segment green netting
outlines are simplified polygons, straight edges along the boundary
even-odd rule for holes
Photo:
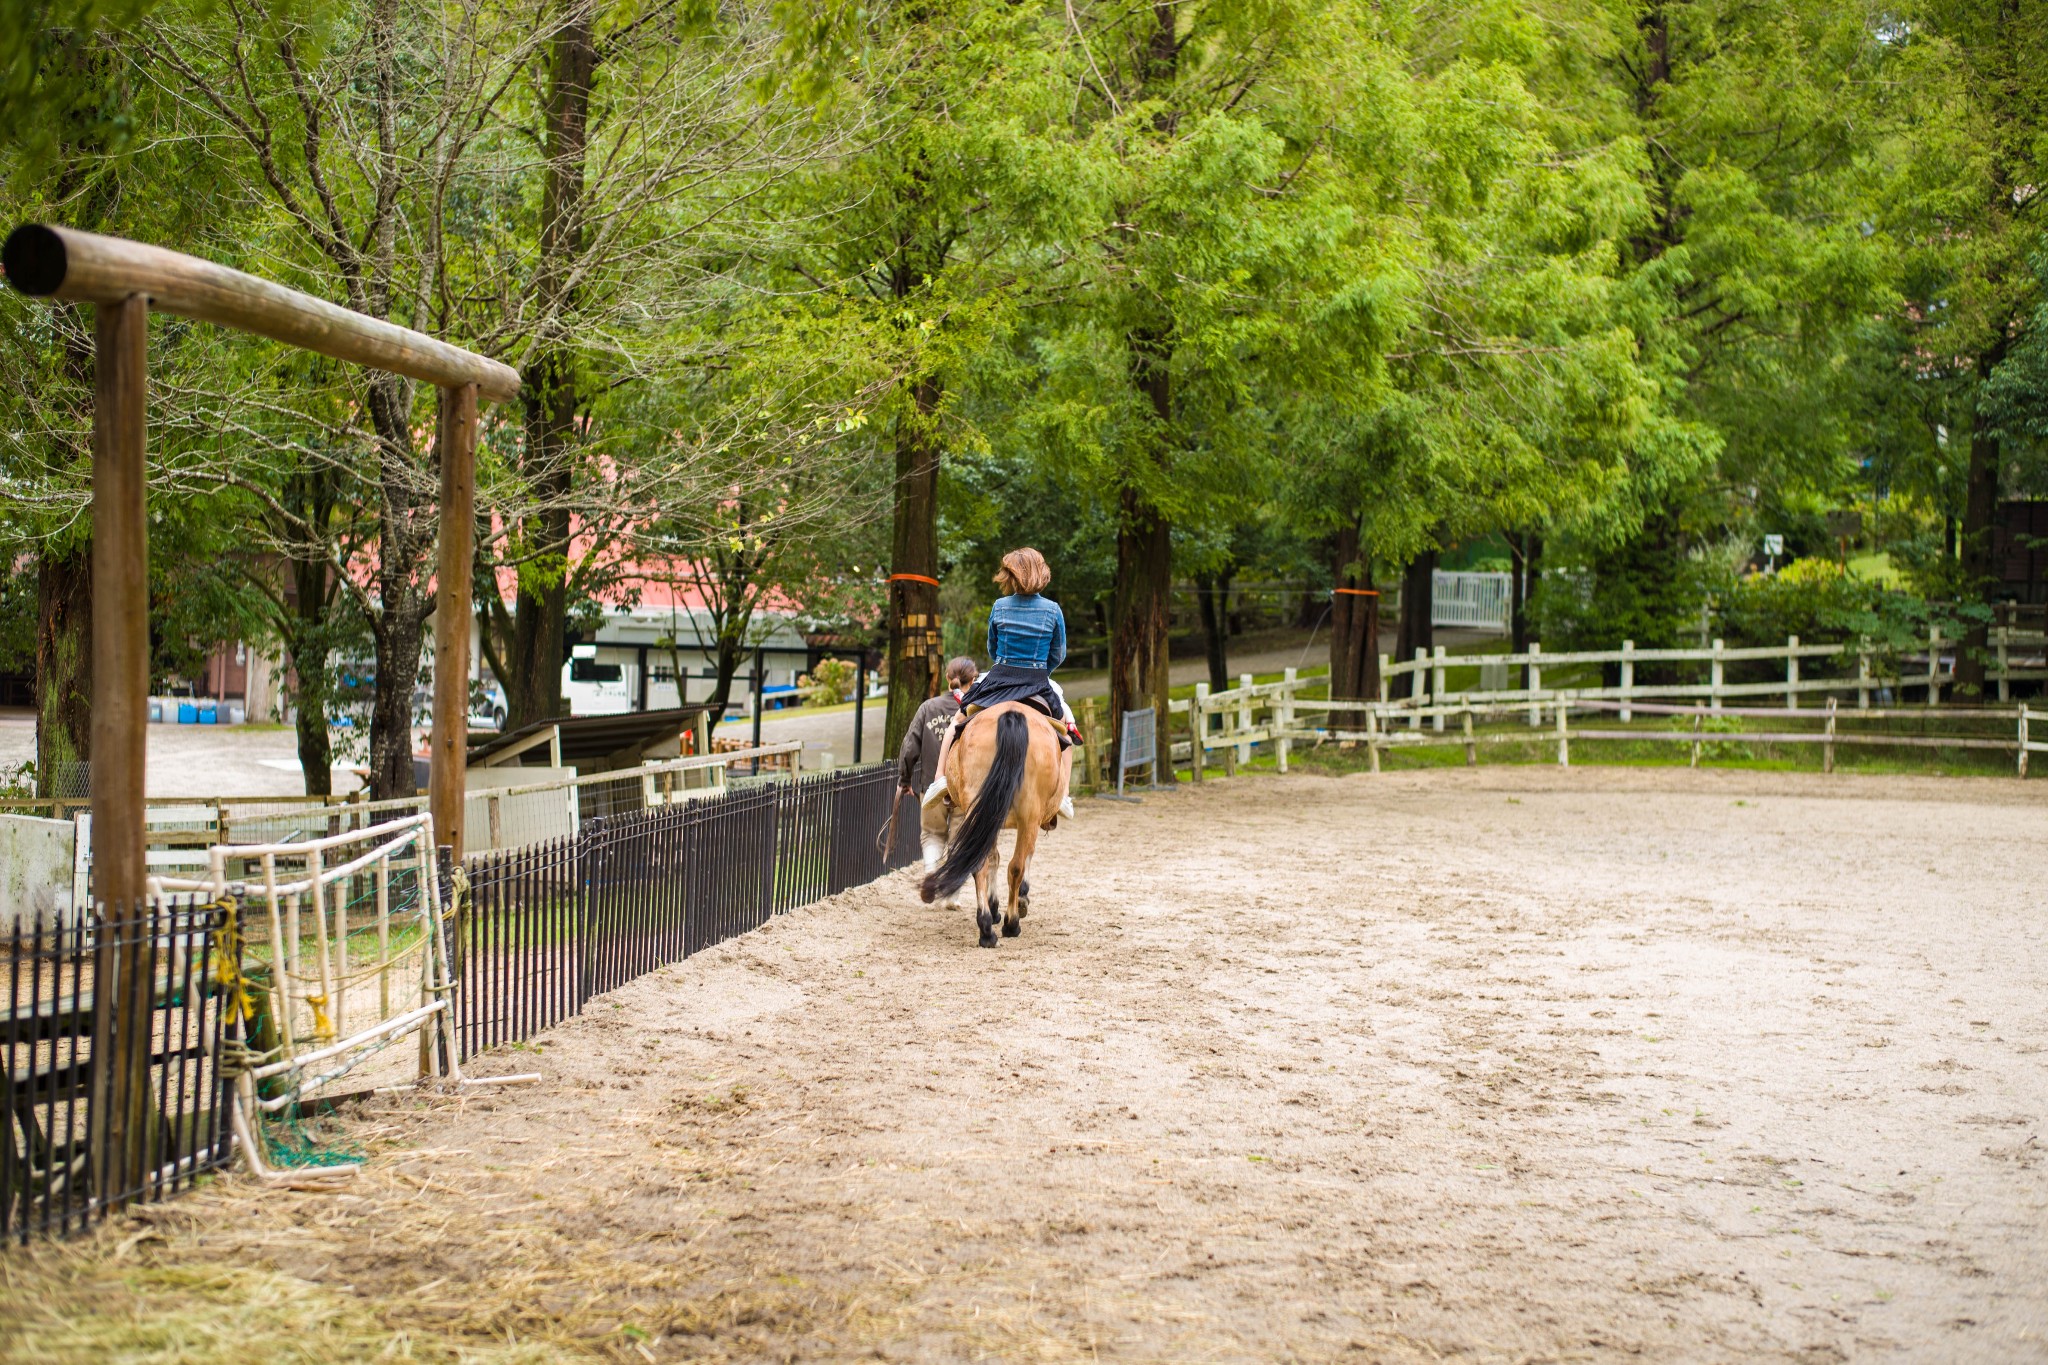
[[[266,1163],[277,1168],[296,1169],[319,1167],[365,1160],[366,1154],[361,1145],[333,1136],[322,1137],[305,1119],[287,1114],[263,1118],[258,1125]]]

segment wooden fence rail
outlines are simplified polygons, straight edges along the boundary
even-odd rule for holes
[[[1237,688],[1217,692],[1198,684],[1193,698],[1172,708],[1188,716],[1190,776],[1199,783],[1217,754],[1227,776],[1263,747],[1285,773],[1294,744],[1335,740],[1364,744],[1375,772],[1386,749],[1437,744],[1464,745],[1470,763],[1482,744],[1529,743],[1529,734],[1478,732],[1478,721],[1519,714],[1550,731],[1541,741],[1556,744],[1559,763],[1568,763],[1571,739],[1689,743],[1696,764],[1706,744],[1726,741],[1822,745],[1824,770],[1833,771],[1836,746],[1856,745],[2014,752],[2018,775],[2025,776],[2028,753],[2048,751],[2048,744],[2033,738],[2033,723],[2048,714],[2021,706],[1873,706],[1873,697],[1921,686],[1935,699],[1952,678],[1952,665],[1940,667],[1942,638],[1930,638],[1930,670],[1925,676],[1876,673],[1868,646],[1805,645],[1793,637],[1782,647],[1638,651],[1628,642],[1619,650],[1547,655],[1536,645],[1525,655],[1448,657],[1439,650],[1385,670],[1379,699],[1331,698],[1325,678],[1301,679],[1290,668],[1279,682],[1256,684],[1246,675]],[[1837,718],[1851,716],[1863,722],[1909,718],[1942,722],[2001,720],[2014,726],[2014,738],[1973,734],[1880,734],[1842,729]],[[2042,644],[2040,632],[2003,631],[1998,639],[2000,669],[1991,675],[2006,698],[2012,682],[2048,677],[2048,668],[2024,667],[2025,650]],[[1529,667],[1531,686],[1451,691],[1444,683],[1449,668],[1475,664]],[[1561,688],[1540,686],[1541,667],[1620,664],[1620,685]],[[1693,726],[1679,730],[1593,728],[1572,713],[1615,714],[1624,725],[1637,716],[1692,716]],[[1634,663],[1706,663],[1709,675],[1701,681],[1636,684]],[[1720,734],[1705,727],[1714,718],[1803,720],[1820,728]],[[1787,672],[1781,681],[1729,682],[1726,663],[1781,660]],[[1857,671],[1847,677],[1800,676],[1801,660],[1854,657]],[[1388,679],[1406,676],[1413,685],[1406,697],[1389,698]],[[1782,708],[1739,704],[1758,697],[1784,697]],[[1444,733],[1455,721],[1456,738]]]

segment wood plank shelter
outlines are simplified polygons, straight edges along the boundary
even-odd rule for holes
[[[93,304],[95,311],[95,394],[93,411],[91,785],[94,897],[102,915],[130,912],[145,895],[145,789],[148,663],[146,472],[147,432],[147,318],[152,309],[240,329],[334,358],[432,383],[439,389],[440,524],[430,807],[437,839],[461,857],[478,402],[512,400],[521,389],[518,372],[499,362],[237,270],[156,246],[54,226],[28,223],[15,229],[0,248],[0,262],[11,285],[22,294]],[[140,1096],[147,1088],[149,1053],[147,1019],[110,1017],[95,1021],[95,1052],[114,1064],[95,1068],[95,1083]],[[103,1150],[116,1158],[98,1177],[113,1191],[134,1188],[123,1167],[147,1162],[141,1133],[108,1132]],[[103,963],[99,1001],[122,999],[106,985],[138,975],[142,942],[127,942],[119,950],[138,959]]]

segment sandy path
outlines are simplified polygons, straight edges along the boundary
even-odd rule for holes
[[[1246,778],[1122,807],[1096,802],[1048,843],[1024,937],[983,953],[963,917],[918,907],[901,879],[851,893],[625,988],[549,1038],[539,1090],[393,1107],[354,1121],[379,1154],[350,1196],[257,1194],[238,1180],[158,1211],[146,1262],[237,1257],[299,1277],[309,1303],[355,1298],[416,1343],[578,1342],[624,1358],[1358,1360],[2048,1359],[2048,1000],[2040,851],[2048,789],[1997,780],[1823,778],[1661,770],[1496,768],[1347,778]],[[13,1287],[147,1315],[113,1285],[119,1222],[49,1288],[17,1257]]]

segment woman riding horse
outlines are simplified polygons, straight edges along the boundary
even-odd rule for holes
[[[991,610],[987,639],[992,665],[962,697],[960,715],[946,733],[938,756],[939,775],[921,799],[927,804],[947,796],[946,759],[959,730],[976,711],[1007,701],[1025,702],[1044,711],[1061,735],[1059,815],[1075,818],[1070,793],[1073,732],[1071,714],[1049,674],[1065,659],[1066,635],[1063,614],[1057,604],[1041,595],[1052,579],[1048,564],[1036,549],[1023,546],[1005,555],[993,579],[1005,592]]]

